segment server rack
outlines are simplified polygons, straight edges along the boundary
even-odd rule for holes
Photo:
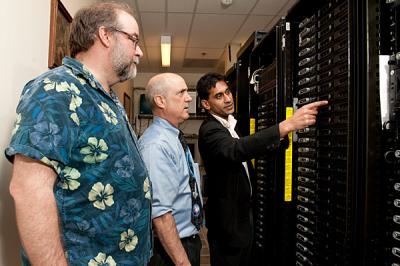
[[[238,90],[237,85],[237,80],[238,72],[237,63],[234,63],[232,67],[228,69],[226,73],[225,74],[227,84],[229,87],[231,91],[233,99],[234,99],[235,106],[237,106],[237,98],[238,100],[237,93]],[[237,110],[235,107],[235,112],[237,112]]]
[[[278,179],[276,177],[282,175],[282,167],[279,166],[282,159],[280,151],[274,151],[255,159],[256,181],[253,187],[255,188],[254,203],[254,222],[255,226],[254,247],[254,264],[264,261],[264,256],[266,256],[272,261],[276,261],[286,257],[282,257],[278,255],[280,247],[277,243],[279,236],[284,230],[277,230],[278,225],[277,221],[280,204],[278,197],[281,192],[277,183]],[[259,94],[253,98],[252,104],[257,103],[257,109],[252,111],[256,113],[256,131],[275,125],[277,123],[279,114],[278,105],[282,106],[283,102],[279,99],[280,93],[277,87],[277,79],[276,36],[276,31],[275,29],[268,34],[252,52],[250,62],[252,75],[251,80],[254,85],[254,91]]]
[[[388,77],[389,75],[388,106],[388,119],[383,126],[384,133],[383,154],[385,168],[384,169],[385,177],[384,184],[384,188],[383,213],[385,229],[384,234],[383,254],[386,259],[384,265],[400,265],[400,206],[399,202],[400,188],[400,156],[399,143],[400,115],[399,111],[400,103],[400,86],[399,82],[400,74],[400,1],[387,1],[381,3],[381,15],[380,19],[381,25],[381,55],[386,55],[390,56],[388,63],[389,68]]]
[[[253,265],[272,265],[273,261],[279,265],[293,265],[294,261],[293,248],[291,244],[294,240],[292,225],[293,217],[293,203],[285,198],[292,196],[286,194],[285,184],[287,180],[281,178],[285,173],[288,163],[291,168],[291,162],[285,161],[285,153],[288,146],[288,140],[284,140],[280,148],[256,159],[255,164],[256,176],[254,202],[254,214],[255,228]],[[283,18],[277,24],[252,52],[250,63],[251,82],[257,95],[252,103],[257,103],[257,110],[253,109],[256,115],[256,131],[276,125],[286,117],[286,107],[292,107],[291,78],[291,46],[286,41],[290,34],[290,27]],[[267,262],[264,257],[268,257]]]
[[[263,260],[265,255],[272,261],[276,261],[279,257],[277,253],[278,246],[276,242],[278,236],[277,223],[277,210],[279,203],[277,200],[277,180],[276,176],[282,174],[281,169],[277,169],[278,162],[281,156],[277,150],[266,154],[256,159],[255,163],[256,177],[254,201],[254,216],[255,234],[254,238],[255,262],[259,262]],[[258,111],[258,115],[256,125],[256,130],[258,131],[276,124],[277,101],[276,100],[277,95],[276,76],[276,61],[273,61],[260,75],[260,89]]]
[[[376,129],[376,78],[377,66],[369,63],[376,62],[377,53],[374,30],[377,26],[371,23],[368,29],[366,25],[377,15],[369,14],[377,11],[372,1],[350,1],[337,0],[327,1],[312,16],[304,18],[299,25],[299,30],[297,66],[298,79],[294,87],[298,97],[298,107],[316,100],[327,99],[330,107],[321,109],[316,127],[311,127],[298,131],[298,158],[296,197],[297,220],[296,225],[296,265],[374,265],[375,257],[378,240],[375,233],[376,225],[376,207],[371,199],[380,196],[373,186],[377,176],[373,169],[378,153],[373,153],[378,147],[376,141],[370,137],[379,134]]]
[[[350,68],[349,61],[349,10],[347,1],[333,1],[327,3],[311,16],[304,19],[299,24],[297,68],[298,78],[295,88],[298,98],[299,107],[311,102],[324,99],[330,101],[329,108],[321,109],[317,125],[298,131],[298,152],[297,185],[295,189],[296,217],[296,265],[351,265],[350,241],[353,231],[348,229],[354,216],[353,210],[354,202],[354,179],[349,161],[352,154],[351,144],[353,140],[353,126],[350,122],[353,118],[354,113],[348,112],[353,100],[349,92],[350,82],[347,74]]]
[[[250,59],[251,53],[253,49],[267,33],[256,30],[241,47],[237,54],[237,58],[236,69],[237,69],[236,84],[237,90],[236,99],[237,127],[241,135],[245,136],[250,134],[250,118],[254,118],[254,114],[251,110],[251,105],[250,103],[254,97],[254,93],[250,89],[249,83],[250,81],[249,71],[250,67]]]
[[[284,46],[278,42],[275,57],[264,65],[255,59],[251,68],[254,72],[261,64],[257,110],[257,130],[267,127],[284,120],[282,107],[291,106],[288,101],[293,93],[295,106],[300,107],[311,102],[324,99],[329,101],[329,106],[320,110],[317,124],[297,132],[296,140],[293,144],[293,163],[292,202],[285,205],[282,201],[285,160],[280,152],[256,159],[255,236],[255,251],[265,256],[258,262],[274,261],[281,265],[383,265],[385,258],[382,254],[382,227],[379,204],[382,195],[379,169],[380,143],[378,88],[378,37],[379,29],[377,19],[379,10],[377,1],[332,0],[328,1],[300,1],[288,14],[284,22],[284,27],[276,28],[285,39]]]

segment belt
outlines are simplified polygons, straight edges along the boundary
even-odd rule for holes
[[[197,234],[192,235],[187,237],[180,238],[181,241],[188,241],[197,239],[200,236]],[[160,243],[160,241],[158,237],[154,237],[154,241],[157,243]]]
[[[198,234],[194,234],[194,235],[186,237],[181,238],[181,241],[189,241],[197,239],[199,236]]]

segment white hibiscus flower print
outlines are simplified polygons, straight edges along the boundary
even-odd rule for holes
[[[99,266],[101,265],[115,266],[117,265],[112,256],[108,256],[104,253],[100,252],[94,259],[92,259],[88,262],[88,266]]]
[[[77,113],[72,113],[70,116],[70,117],[73,121],[75,124],[79,126],[80,125],[80,121],[78,116]]]
[[[58,174],[62,173],[61,172],[61,167],[60,167],[58,162],[56,161],[51,160],[44,156],[40,160],[44,163],[48,165],[53,167],[57,173]]]
[[[76,111],[76,108],[80,107],[82,103],[82,98],[78,95],[80,95],[80,91],[76,85],[72,83],[71,84],[69,88],[69,92],[71,95],[71,101],[69,107],[70,110],[72,111]]]
[[[71,190],[75,190],[80,186],[80,182],[77,181],[81,175],[79,171],[77,169],[66,166],[61,172],[62,177],[63,175],[63,179],[62,188],[65,189]]]
[[[88,140],[88,146],[81,148],[80,153],[86,155],[83,160],[84,162],[92,164],[101,162],[108,158],[108,154],[106,152],[108,151],[108,147],[106,143],[103,139],[98,140],[96,137],[89,137]]]
[[[118,120],[116,115],[114,111],[111,109],[107,103],[102,102],[100,103],[102,104],[98,105],[101,111],[102,111],[105,118],[107,122],[111,123],[115,125],[118,124]]]
[[[92,186],[91,190],[88,195],[88,199],[92,202],[93,202],[94,207],[99,208],[97,209],[105,210],[106,206],[112,206],[114,203],[113,197],[114,189],[110,184],[106,184],[106,186],[104,186],[101,182],[97,182]]]
[[[51,90],[56,89],[56,91],[60,92],[67,91],[69,87],[68,83],[66,82],[56,83],[58,82],[53,81],[48,78],[46,78],[42,81],[47,85],[44,86],[44,90],[47,91]]]
[[[150,199],[151,199],[150,185],[150,181],[148,177],[146,177],[146,179],[144,181],[143,189],[145,194],[145,198]]]
[[[119,244],[119,247],[122,251],[123,249],[127,252],[134,250],[138,242],[138,237],[137,237],[132,229],[128,229],[128,231],[122,232],[120,241],[121,240]]]

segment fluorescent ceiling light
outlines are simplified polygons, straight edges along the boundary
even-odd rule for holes
[[[166,35],[162,35],[161,38],[161,55],[162,67],[169,67],[170,65],[171,47],[171,36]]]
[[[230,6],[232,4],[233,0],[221,0],[221,5],[226,6]]]

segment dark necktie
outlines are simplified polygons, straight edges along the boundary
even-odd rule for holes
[[[202,205],[200,197],[200,194],[198,193],[199,189],[196,180],[194,176],[194,171],[193,167],[186,154],[187,152],[191,153],[189,152],[187,143],[185,139],[182,131],[180,131],[178,136],[181,144],[185,153],[185,156],[188,164],[189,170],[189,184],[191,191],[192,204],[191,219],[192,224],[196,227],[197,230],[200,230],[203,220],[203,216]]]

